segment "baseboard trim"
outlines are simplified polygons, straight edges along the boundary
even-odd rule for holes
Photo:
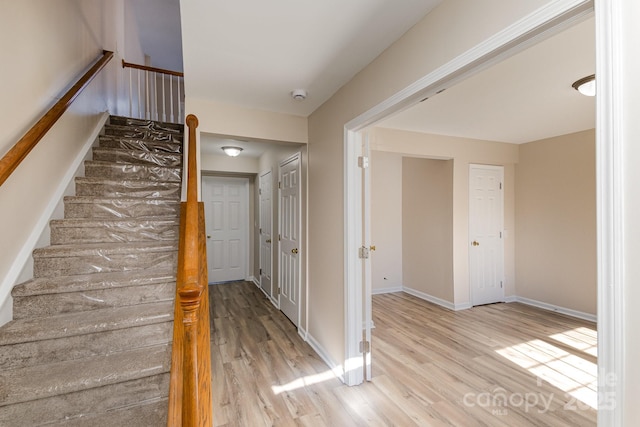
[[[307,333],[305,342],[306,341],[316,353],[328,366],[333,372],[336,377],[340,379],[343,383],[345,382],[344,371],[343,367],[339,364],[335,363],[328,354],[323,347],[311,334]]]
[[[403,291],[403,286],[395,286],[397,287],[392,287],[376,289],[373,289],[372,292],[373,295],[390,293],[401,292]]]
[[[592,322],[597,323],[597,315],[595,315],[575,310],[551,304],[527,298],[523,297],[515,296],[517,297],[510,297],[510,302],[518,302],[527,305],[539,308],[546,310],[555,312],[569,316]]]
[[[298,334],[306,343],[308,339],[308,332],[304,329],[300,327],[298,329]]]
[[[452,303],[443,299],[436,297],[414,289],[406,287],[401,288],[404,292],[419,298],[446,308],[452,310],[456,311],[456,306]]]
[[[255,276],[251,276],[245,280],[252,282],[259,288],[261,288],[260,284],[256,277]]]
[[[86,140],[60,182],[55,192],[51,194],[48,202],[39,219],[32,229],[28,237],[25,241],[0,285],[0,306],[4,310],[8,310],[6,302],[10,295],[11,291],[25,268],[44,231],[48,228],[50,220],[57,207],[61,202],[67,189],[78,172],[91,148],[96,141],[100,133],[110,117],[108,112],[103,112],[99,118],[93,130]],[[8,317],[13,317],[8,312],[0,314],[0,318],[4,320]]]

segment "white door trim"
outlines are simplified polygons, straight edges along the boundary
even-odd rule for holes
[[[361,188],[357,172],[357,144],[360,140],[359,131],[396,112],[415,104],[421,99],[524,47],[534,40],[563,29],[592,12],[595,3],[596,37],[597,110],[596,129],[597,162],[598,288],[598,377],[614,381],[599,381],[598,388],[600,398],[613,397],[618,404],[613,407],[599,407],[598,414],[598,425],[622,425],[624,394],[624,340],[623,268],[624,264],[623,227],[623,130],[620,104],[623,98],[621,73],[623,60],[619,47],[623,38],[622,29],[621,3],[626,0],[557,0],[541,8],[436,70],[345,124],[344,140],[345,270],[345,382],[351,386],[363,381],[350,368],[352,361],[362,357],[357,344],[360,340],[362,300],[362,277],[357,273],[357,253],[362,214],[357,202]]]
[[[469,164],[469,187],[471,187],[471,171],[474,169],[480,169],[491,170],[500,172],[500,180],[502,184],[504,181],[504,166],[487,165],[479,164]],[[469,285],[471,305],[478,305],[478,300],[477,291],[473,285],[472,274],[473,273],[471,259],[473,253],[469,250]],[[499,274],[504,284],[504,239],[500,239],[500,244],[501,270]],[[500,232],[502,232],[504,227],[504,191],[499,194],[501,198],[500,203],[501,207],[500,212]],[[469,217],[468,221],[469,233],[469,240],[472,240],[471,227],[471,216],[472,196],[471,188],[469,188]],[[501,293],[500,302],[504,302],[504,285],[501,289]]]
[[[260,230],[258,234],[258,241],[259,269],[263,268],[265,264],[269,263],[269,271],[271,272],[270,283],[270,288],[268,296],[273,302],[273,279],[272,275],[273,269],[273,237],[274,231],[273,222],[273,174],[271,168],[258,174],[258,225]],[[269,228],[270,226],[271,245],[270,258],[267,263],[263,260],[262,243],[262,234],[261,230],[264,225],[262,222],[263,215],[262,196],[263,187],[262,186],[262,178],[268,175],[271,182],[270,189],[271,193],[269,206],[270,212],[269,216],[270,220]],[[263,282],[263,275],[259,270],[259,276],[258,280],[261,289],[265,292]]]

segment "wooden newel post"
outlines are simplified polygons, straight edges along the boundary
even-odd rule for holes
[[[185,426],[210,427],[213,422],[211,389],[210,333],[204,214],[204,206],[198,199],[196,132],[199,120],[193,115],[188,115],[185,122],[188,128],[187,181],[186,202],[182,202],[176,292],[176,301],[174,313],[174,327],[168,419],[168,426],[172,427]]]

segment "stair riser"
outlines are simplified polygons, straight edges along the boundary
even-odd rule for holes
[[[40,257],[34,254],[34,277],[53,277],[65,275],[90,274],[99,272],[136,270],[152,268],[176,268],[177,252],[143,252],[132,253],[108,254],[85,256]]]
[[[142,218],[156,216],[179,216],[180,206],[179,202],[148,200],[140,200],[136,201],[99,202],[93,203],[65,203],[65,218],[106,219],[135,218]]]
[[[105,183],[83,182],[76,182],[76,196],[89,196],[109,198],[116,197],[135,198],[133,197],[144,198],[161,198],[179,200],[181,191],[181,186],[176,183],[157,183],[154,185],[146,183],[138,183],[134,181],[128,181],[124,183]]]
[[[159,141],[152,141],[130,138],[120,138],[112,136],[101,136],[99,140],[99,147],[102,148],[121,149],[132,150],[144,150],[152,152],[177,153],[182,153],[182,146],[180,143],[176,143]]]
[[[135,179],[170,182],[181,182],[181,169],[177,168],[169,168],[136,164],[122,164],[112,165],[94,164],[87,162],[85,165],[85,176],[90,177],[103,178],[113,180],[130,180]]]
[[[101,227],[97,226],[93,227],[60,227],[55,225],[51,227],[51,244],[55,245],[62,244],[113,242],[167,241],[177,240],[179,231],[178,225],[169,225],[163,224],[140,226],[132,223],[129,227],[125,224],[106,224]]]
[[[47,422],[63,421],[67,418],[74,418],[84,414],[103,412],[132,405],[142,401],[167,397],[169,388],[169,374],[165,373],[144,378],[68,394],[59,396],[55,396],[35,401],[31,401],[9,406],[0,407],[0,426],[14,426],[17,419],[22,426],[37,426]]]
[[[144,119],[138,119],[121,116],[111,116],[109,122],[110,125],[123,126],[132,126],[140,128],[147,128],[157,130],[165,130],[182,133],[184,132],[184,125],[178,123],[153,121]]]
[[[91,291],[36,295],[20,297],[14,297],[14,319],[19,319],[63,314],[112,307],[126,306],[172,300],[175,295],[175,283],[170,283],[119,288],[114,288]]]
[[[100,161],[120,163],[153,165],[167,167],[181,167],[182,163],[182,155],[171,153],[158,153],[143,151],[124,151],[108,149],[93,149],[93,160]]]
[[[172,142],[182,143],[183,138],[182,134],[167,134],[162,132],[139,129],[134,129],[114,128],[107,125],[105,128],[105,135],[119,137],[141,139],[157,141]]]
[[[97,333],[8,345],[3,346],[0,355],[0,370],[73,360],[149,346],[171,343],[172,337],[172,322],[163,322],[154,324],[108,331]]]

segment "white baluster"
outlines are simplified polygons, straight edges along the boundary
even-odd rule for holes
[[[149,88],[149,73],[146,69],[145,72],[145,95],[146,100],[145,109],[145,117],[148,121],[151,117],[150,112],[150,101],[149,97],[150,93]]]
[[[141,83],[140,78],[141,74],[139,70],[136,71],[137,75],[137,82],[138,80],[137,90],[138,94],[137,95],[137,107],[138,113],[136,117],[137,118],[142,118],[142,114],[141,109],[142,105],[141,100],[142,99],[141,92]]]
[[[169,75],[170,103],[170,121],[174,123],[174,113],[173,94],[173,76]]]
[[[166,123],[166,104],[165,85],[165,74],[162,74],[162,121]]]
[[[132,81],[132,68],[129,68],[129,113],[129,117],[132,117],[133,111],[133,104],[132,100],[133,96]]]

